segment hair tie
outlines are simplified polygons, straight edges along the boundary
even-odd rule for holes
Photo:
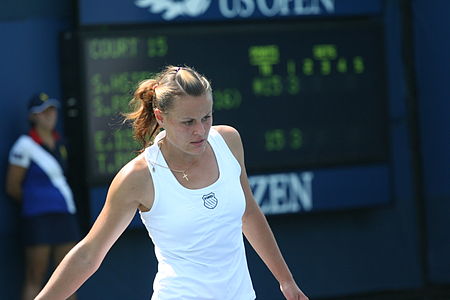
[[[175,72],[175,73],[179,73],[177,72],[179,71],[183,68],[181,67],[177,67],[176,71]]]

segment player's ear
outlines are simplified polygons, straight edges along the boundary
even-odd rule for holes
[[[153,110],[156,120],[161,128],[162,126],[163,128],[164,121],[164,117],[163,113],[160,109],[156,108],[153,109]]]

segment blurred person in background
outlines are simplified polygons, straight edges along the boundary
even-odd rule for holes
[[[34,299],[43,285],[50,266],[59,264],[68,252],[80,238],[80,233],[76,216],[76,210],[71,189],[66,179],[65,174],[67,152],[62,139],[55,130],[57,122],[59,104],[58,100],[50,98],[44,92],[31,97],[28,106],[29,119],[31,127],[28,134],[21,135],[10,150],[9,159],[9,166],[6,178],[6,190],[8,195],[18,202],[21,207],[21,235],[25,250],[25,281],[23,286],[22,299],[27,300]],[[76,299],[75,294],[71,299]]]

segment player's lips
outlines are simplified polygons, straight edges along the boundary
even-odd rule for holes
[[[206,139],[203,139],[199,140],[191,142],[191,144],[198,145],[202,144],[205,140]]]

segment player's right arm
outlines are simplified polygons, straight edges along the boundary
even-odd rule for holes
[[[87,236],[81,241],[69,252],[55,271],[43,289],[35,300],[43,300],[66,299],[71,295],[98,269],[108,251],[130,223],[134,216],[138,207],[143,206],[150,208],[153,201],[153,186],[148,168],[142,155],[137,158],[126,165],[116,176],[110,186],[104,207]]]

